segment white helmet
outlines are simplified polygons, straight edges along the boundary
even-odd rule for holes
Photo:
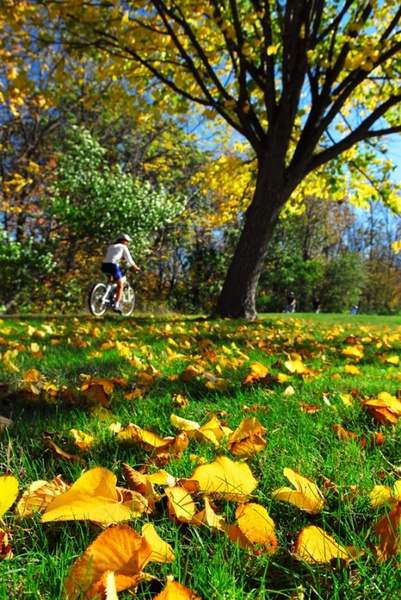
[[[115,241],[115,243],[122,241],[132,242],[131,241],[131,237],[127,234],[124,233],[119,235],[118,236]]]

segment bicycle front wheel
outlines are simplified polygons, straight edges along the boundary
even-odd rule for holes
[[[88,302],[89,310],[93,316],[103,316],[107,309],[107,304],[103,301],[107,288],[107,286],[103,283],[96,283],[92,288],[89,294]]]
[[[122,296],[120,304],[121,311],[124,316],[129,316],[133,313],[135,306],[135,294],[133,288],[129,284],[125,284],[124,287]]]

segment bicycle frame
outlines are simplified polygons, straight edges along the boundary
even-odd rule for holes
[[[114,307],[115,295],[117,288],[117,283],[108,279],[107,283],[98,281],[92,288],[89,294],[88,300],[90,312],[95,316],[103,316],[107,310]],[[123,289],[120,307],[123,315],[128,316],[132,314],[135,306],[135,294],[133,289],[126,276],[124,275],[122,279]]]
[[[105,293],[102,298],[102,302],[107,303],[109,300],[109,295],[111,291],[116,289],[117,285],[114,281],[110,282],[110,280],[107,284],[107,287]]]

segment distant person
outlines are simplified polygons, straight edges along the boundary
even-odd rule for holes
[[[284,312],[293,313],[295,313],[296,309],[296,299],[295,295],[293,291],[292,291],[288,294],[287,299],[287,304]]]
[[[109,281],[113,281],[117,283],[116,299],[113,310],[116,312],[121,313],[120,303],[123,291],[124,280],[120,268],[120,262],[123,258],[136,271],[140,271],[140,269],[133,259],[128,248],[128,245],[132,238],[126,234],[120,234],[112,244],[107,249],[105,257],[101,268],[102,272],[109,276]]]
[[[315,313],[320,313],[321,309],[321,302],[319,298],[315,298],[313,301],[313,308]]]
[[[354,314],[355,315],[359,313],[359,309],[358,305],[355,305],[351,310],[351,314]]]

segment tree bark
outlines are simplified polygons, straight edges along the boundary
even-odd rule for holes
[[[264,156],[259,158],[257,182],[253,199],[247,211],[245,224],[225,279],[221,293],[216,306],[216,314],[223,318],[236,318],[253,319],[257,318],[256,305],[256,294],[258,282],[264,265],[270,240],[281,211],[293,188],[286,185],[284,167],[277,165],[272,157]]]

